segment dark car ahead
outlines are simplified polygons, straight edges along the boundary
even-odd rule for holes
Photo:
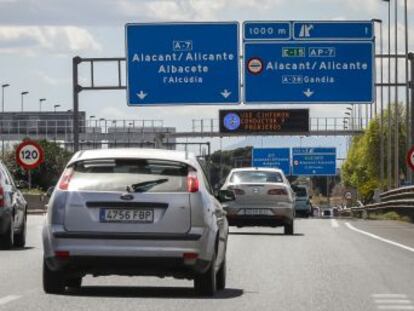
[[[26,237],[27,203],[22,194],[17,188],[15,183],[5,165],[0,160],[0,249],[9,249],[14,246],[21,247],[25,247]]]

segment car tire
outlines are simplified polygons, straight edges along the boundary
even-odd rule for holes
[[[294,222],[287,224],[284,225],[284,234],[287,235],[294,235]]]
[[[217,281],[216,289],[219,290],[224,290],[226,286],[226,258],[224,258],[220,268],[218,272],[217,271],[216,283]]]
[[[61,272],[53,271],[49,268],[45,261],[43,264],[43,288],[45,293],[50,294],[60,294],[64,293],[65,287],[65,282],[63,274]]]
[[[22,248],[25,246],[26,242],[27,224],[27,215],[25,214],[21,230],[20,231],[20,232],[14,235],[14,246]]]
[[[211,261],[210,266],[206,272],[201,274],[197,275],[194,280],[194,287],[198,295],[205,296],[211,297],[215,295],[217,288],[217,276],[215,270],[216,254],[214,254],[212,262]]]
[[[81,288],[82,282],[82,277],[78,277],[76,278],[72,278],[68,279],[65,281],[65,285],[70,289],[75,290],[79,290]]]
[[[9,226],[4,235],[2,236],[0,236],[0,248],[3,249],[7,250],[12,248],[14,243],[14,226],[13,221],[11,218]]]

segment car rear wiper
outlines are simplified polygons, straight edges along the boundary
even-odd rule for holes
[[[162,179],[160,179],[138,183],[127,186],[126,190],[129,192],[145,192],[157,185],[167,182],[170,179],[164,178]]]

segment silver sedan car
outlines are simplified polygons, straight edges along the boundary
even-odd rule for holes
[[[44,258],[43,269],[43,286],[46,293],[62,294],[66,288],[80,288],[83,276],[89,274],[95,276],[109,275],[170,276],[177,278],[194,279],[194,287],[201,295],[213,295],[218,290],[224,289],[226,281],[226,252],[228,225],[222,205],[214,195],[202,167],[194,156],[184,152],[147,149],[109,149],[82,151],[75,154],[68,164],[51,196],[48,206],[47,222],[43,229]],[[220,195],[225,201],[235,199],[230,191],[228,195]]]
[[[283,226],[285,234],[294,235],[294,223],[295,211],[294,206],[295,200],[295,196],[288,181],[282,171],[278,169],[262,168],[240,168],[231,170],[221,190],[232,190],[235,195],[235,201],[227,203],[227,217],[230,225],[239,227],[248,226]]]

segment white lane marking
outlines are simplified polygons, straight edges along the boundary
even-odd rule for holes
[[[407,295],[403,294],[373,294],[372,297],[377,298],[407,298]]]
[[[414,252],[414,248],[404,245],[400,243],[395,242],[391,240],[386,239],[371,233],[358,229],[351,225],[350,223],[346,222],[345,224],[348,228],[352,230],[360,233],[370,237],[392,245],[396,246],[409,251],[412,252]]]
[[[4,305],[10,302],[18,299],[22,297],[21,296],[13,295],[8,295],[10,296],[6,296],[2,298],[0,298],[0,305]]]
[[[334,228],[338,228],[339,226],[339,224],[336,219],[331,219],[331,226]]]
[[[412,302],[411,300],[407,299],[377,299],[376,298],[375,303],[380,304],[411,304]]]
[[[380,310],[414,310],[414,306],[408,305],[402,306],[404,305],[383,305],[376,307]]]

